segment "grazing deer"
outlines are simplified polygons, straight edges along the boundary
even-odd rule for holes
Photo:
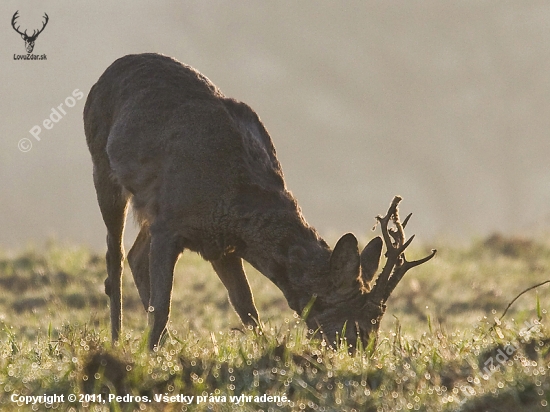
[[[374,276],[378,269],[383,240],[376,236],[359,255],[357,240],[352,233],[345,234],[332,250],[313,228],[306,223],[296,201],[286,187],[270,136],[255,112],[246,104],[224,96],[218,88],[199,72],[171,58],[156,54],[140,54],[121,57],[107,69],[90,91],[84,110],[84,128],[93,163],[93,175],[99,205],[107,230],[107,277],[104,290],[109,297],[113,340],[118,340],[121,324],[121,276],[124,258],[122,239],[127,207],[130,199],[141,229],[128,255],[129,264],[142,302],[152,321],[149,343],[151,349],[158,345],[169,317],[174,267],[184,248],[197,252],[212,265],[228,292],[230,301],[245,326],[257,326],[259,317],[242,264],[243,258],[273,282],[283,293],[290,307],[299,313],[308,312],[306,323],[313,330],[320,329],[328,343],[338,342],[339,332],[353,347],[359,339],[364,343],[378,330],[386,301],[407,270],[430,259],[435,253],[415,262],[407,262],[403,253],[413,238],[405,241],[403,229],[408,218],[401,225],[396,208],[401,198],[395,197],[386,216],[379,217],[388,260],[373,286]]]

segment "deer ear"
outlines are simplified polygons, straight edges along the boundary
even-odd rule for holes
[[[330,269],[331,275],[338,289],[346,289],[351,288],[356,289],[359,272],[360,262],[357,239],[353,234],[349,233],[341,237],[337,243],[332,253],[330,260]]]
[[[377,236],[368,243],[363,250],[360,257],[361,267],[361,275],[364,283],[369,284],[378,270],[382,249],[383,242],[381,238]]]

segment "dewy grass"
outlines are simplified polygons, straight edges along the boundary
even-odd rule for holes
[[[250,280],[261,312],[266,314],[261,330],[244,330],[227,302],[224,288],[206,263],[189,254],[176,271],[172,321],[163,346],[154,353],[147,349],[146,316],[126,268],[124,327],[118,344],[110,345],[108,303],[103,291],[104,259],[79,248],[65,248],[54,244],[42,252],[30,250],[0,260],[0,282],[3,292],[0,302],[0,407],[2,411],[57,409],[62,410],[94,410],[283,411],[306,410],[331,411],[384,411],[407,410],[444,411],[545,411],[550,401],[550,334],[548,330],[548,285],[520,296],[502,320],[497,320],[513,297],[531,285],[542,282],[550,266],[550,252],[540,243],[540,256],[520,247],[506,246],[501,237],[498,244],[478,242],[470,249],[443,251],[436,261],[437,271],[427,266],[410,275],[397,288],[378,339],[350,355],[344,344],[333,350],[316,338],[311,339],[303,322],[285,307],[279,291],[253,273]],[[63,402],[26,404],[24,400],[63,394]]]

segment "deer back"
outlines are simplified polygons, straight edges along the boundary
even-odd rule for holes
[[[282,209],[291,214],[298,213],[296,203],[285,187],[282,171],[269,135],[256,113],[244,103],[225,97],[213,83],[194,69],[167,57],[155,54],[125,56],[112,64],[93,87],[88,97],[84,111],[85,125],[92,154],[106,152],[113,176],[133,197],[133,205],[142,223],[152,222],[159,215],[171,220],[172,227],[185,229],[188,248],[199,251],[209,258],[220,253],[229,239],[220,242],[217,236],[236,237],[240,223],[245,215],[266,213],[271,210]]]

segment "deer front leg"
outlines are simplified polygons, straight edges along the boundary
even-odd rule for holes
[[[254,303],[252,293],[243,268],[242,259],[232,254],[228,254],[217,260],[211,262],[214,269],[227,290],[229,296],[229,300],[245,326],[251,326],[255,327],[259,321],[258,313]]]
[[[149,314],[149,324],[151,329],[149,339],[149,347],[152,351],[158,344],[165,331],[169,316],[170,310],[173,279],[173,273],[175,265],[181,252],[170,233],[157,226],[151,228],[151,240],[149,264],[150,282],[150,289],[151,293],[148,310]]]

